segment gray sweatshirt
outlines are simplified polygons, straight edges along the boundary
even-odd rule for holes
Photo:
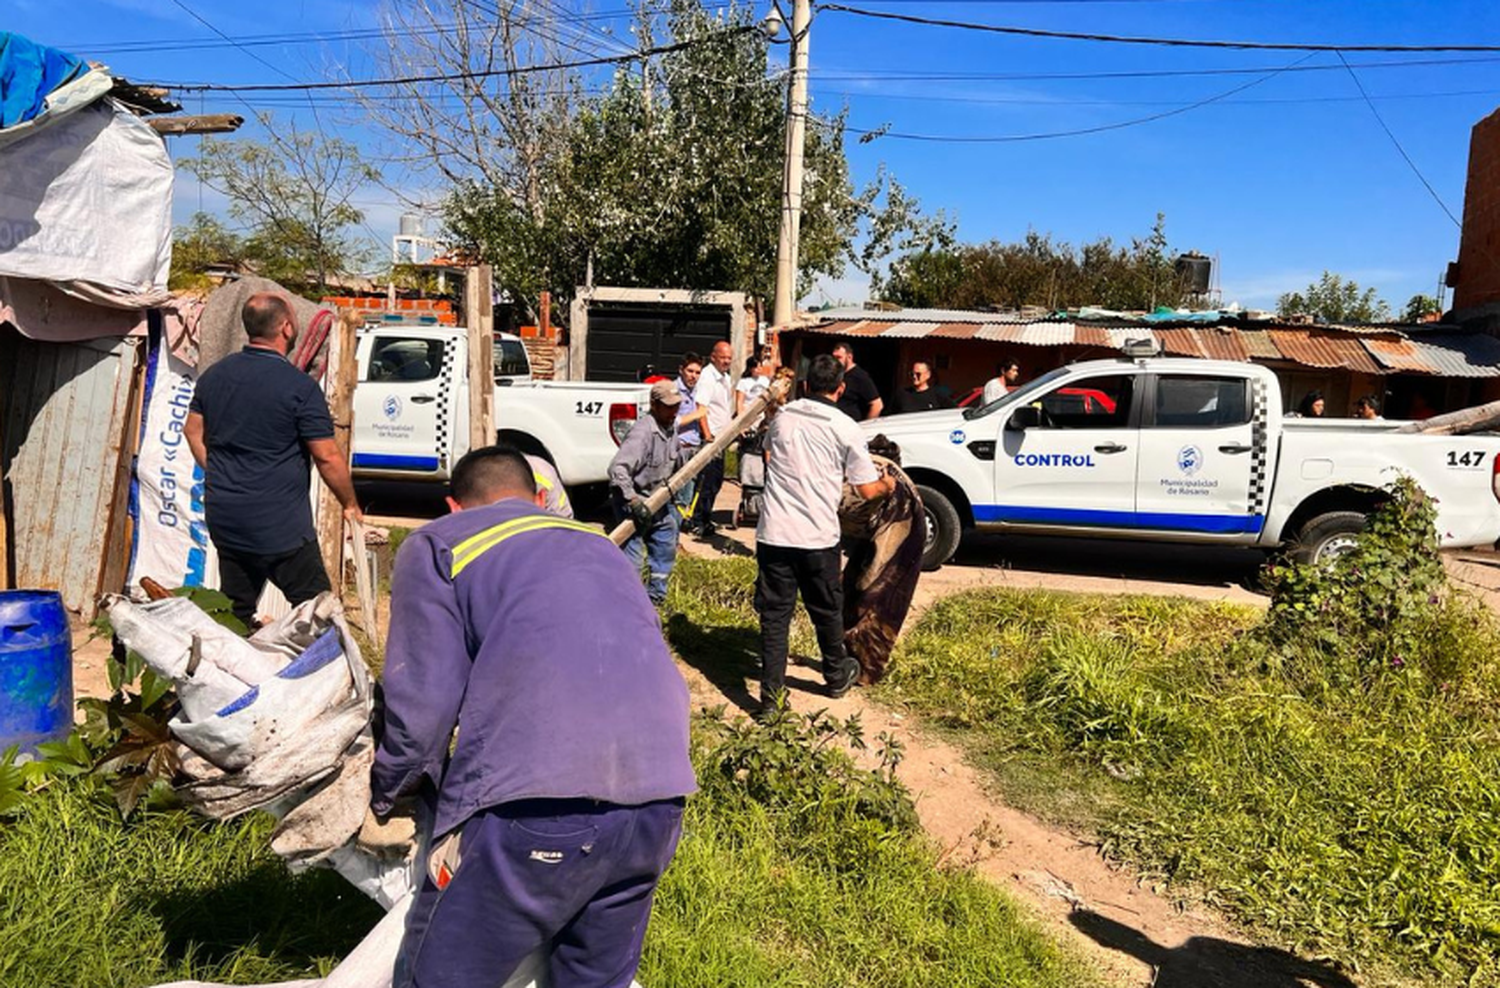
[[[647,496],[670,477],[679,464],[679,450],[674,430],[670,427],[664,429],[649,414],[638,419],[610,463],[608,474],[611,488],[627,502],[635,498]]]

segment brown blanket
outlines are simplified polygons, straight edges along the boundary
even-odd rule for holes
[[[881,470],[894,476],[898,484],[890,496],[866,502],[846,485],[839,512],[847,559],[843,574],[845,647],[861,666],[860,685],[870,685],[882,679],[897,637],[909,610],[919,575],[925,540],[925,523],[921,501],[912,482],[894,461],[878,455],[872,457]]]

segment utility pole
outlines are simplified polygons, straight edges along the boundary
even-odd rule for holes
[[[794,315],[802,198],[805,133],[808,110],[808,37],[811,18],[811,0],[794,0],[791,34],[790,72],[784,180],[773,318],[773,326],[784,327],[790,323]]]

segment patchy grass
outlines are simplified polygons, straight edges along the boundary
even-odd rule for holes
[[[905,637],[879,696],[948,729],[1013,800],[1049,817],[1092,828],[1112,853],[1164,879],[1203,891],[1235,916],[1289,946],[1422,983],[1497,985],[1500,935],[1500,722],[1493,704],[1500,673],[1495,624],[1487,613],[1461,598],[1434,599],[1420,637],[1426,650],[1397,663],[1355,666],[1359,657],[1286,650],[1270,641],[1260,615],[1246,608],[1173,600],[1018,591],[979,591],[943,600]]]
[[[677,857],[660,887],[640,978],[647,986],[710,985],[728,988],[867,988],[1081,988],[1098,983],[1087,965],[1052,942],[1000,892],[966,871],[940,866],[938,851],[918,829],[909,796],[890,774],[900,751],[883,739],[885,771],[856,768],[843,746],[862,742],[857,723],[788,714],[768,727],[703,715],[693,725],[693,756],[703,790],[690,801]],[[219,826],[162,804],[147,805],[122,823],[106,785],[96,776],[57,776],[31,787],[18,775],[4,791],[11,818],[0,822],[0,988],[129,988],[186,978],[245,984],[324,976],[379,919],[380,910],[331,871],[292,878],[268,849],[272,821],[261,814]],[[695,642],[702,648],[719,648],[725,628],[710,625]],[[687,586],[678,593],[679,604],[697,599]]]

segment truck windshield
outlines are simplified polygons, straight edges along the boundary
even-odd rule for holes
[[[524,376],[530,373],[529,361],[523,344],[515,339],[495,338],[493,346],[494,372],[497,379],[503,376]]]
[[[964,410],[964,418],[970,421],[983,417],[996,411],[1020,403],[1025,403],[1038,392],[1045,389],[1066,373],[1066,368],[1059,368],[1029,382],[1010,392],[1004,396],[986,405],[976,405]]]

